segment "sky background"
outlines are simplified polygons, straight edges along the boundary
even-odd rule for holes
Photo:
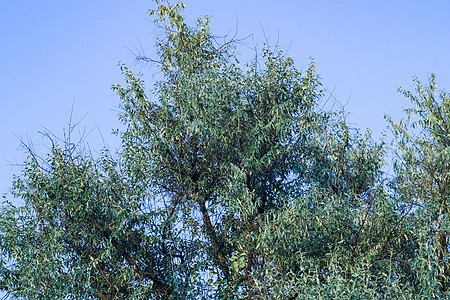
[[[79,128],[89,133],[86,140],[94,151],[106,144],[114,149],[120,142],[110,134],[113,129],[121,127],[117,117],[119,101],[110,85],[123,82],[118,66],[119,61],[127,64],[133,71],[144,73],[150,87],[156,70],[150,66],[137,63],[133,54],[143,49],[148,56],[154,55],[155,27],[146,11],[155,5],[150,1],[126,0],[71,0],[48,0],[34,1],[0,0],[0,195],[9,191],[13,173],[20,174],[20,167],[11,166],[25,159],[24,151],[20,147],[20,139],[31,140],[41,155],[48,151],[39,131],[47,130],[59,136],[63,136],[63,128],[67,128],[73,105],[72,121],[81,121]],[[271,44],[279,44],[295,60],[298,68],[305,70],[311,56],[315,61],[318,73],[322,78],[324,86],[340,103],[344,104],[352,127],[372,129],[377,140],[386,128],[384,114],[390,114],[397,121],[402,115],[402,109],[409,104],[397,91],[398,86],[411,90],[413,75],[426,82],[431,73],[436,73],[439,89],[450,88],[450,1],[427,0],[327,1],[300,1],[194,0],[185,2],[187,6],[185,14],[191,25],[197,16],[212,15],[212,32],[218,35],[233,35],[236,31],[239,39],[254,34],[244,42],[242,51],[248,55],[250,46],[261,45],[268,39]]]

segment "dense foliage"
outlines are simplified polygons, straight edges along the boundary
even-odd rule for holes
[[[151,91],[145,89],[143,80],[124,65],[119,65],[126,82],[112,86],[121,98],[122,147],[115,157],[106,150],[97,158],[68,141],[59,144],[51,139],[51,152],[43,159],[30,149],[23,173],[14,180],[13,193],[25,202],[21,207],[5,200],[0,210],[0,289],[17,298],[44,299],[297,299],[444,298],[449,296],[449,255],[448,238],[450,226],[448,202],[450,194],[450,94],[436,91],[434,76],[427,86],[416,80],[416,92],[401,91],[413,104],[399,124],[388,118],[394,136],[395,176],[389,179],[383,172],[387,147],[384,142],[374,142],[369,131],[363,134],[349,128],[340,112],[321,110],[323,94],[313,63],[302,73],[281,50],[265,46],[261,55],[242,67],[235,52],[238,42],[231,40],[219,44],[210,31],[208,18],[199,19],[194,27],[187,25],[181,15],[182,3],[171,6],[157,2],[157,8],[151,12],[162,32],[157,42],[157,58],[139,57],[156,68],[161,76]]]

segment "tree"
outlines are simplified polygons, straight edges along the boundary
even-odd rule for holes
[[[167,5],[157,1],[157,8],[151,12],[162,32],[157,42],[157,58],[139,57],[159,70],[161,77],[150,94],[145,88],[143,80],[124,65],[119,65],[126,82],[112,86],[120,97],[122,108],[119,117],[127,129],[120,133],[122,147],[115,157],[106,150],[98,159],[67,141],[60,145],[51,139],[51,152],[43,159],[31,150],[22,175],[14,180],[14,194],[25,202],[18,207],[5,200],[0,213],[1,255],[0,288],[17,297],[44,299],[192,299],[213,298],[222,299],[385,298],[422,296],[437,297],[446,293],[447,230],[441,221],[446,214],[446,195],[421,179],[429,173],[429,164],[410,159],[408,141],[402,144],[396,179],[388,182],[383,173],[385,144],[373,142],[369,131],[363,134],[349,128],[342,114],[318,109],[323,93],[313,60],[303,74],[280,49],[264,45],[261,56],[241,67],[235,50],[240,44],[234,39],[219,44],[208,28],[209,18],[198,19],[195,27],[187,25],[182,16],[183,4]],[[436,132],[436,142],[423,143],[439,153],[443,152],[448,118],[443,116],[431,132]],[[417,101],[421,113],[425,106],[437,117],[444,112],[439,104]],[[404,138],[408,127],[391,122],[395,133]],[[423,171],[408,174],[401,164]],[[408,183],[415,187],[424,185],[419,194]]]
[[[415,273],[415,285],[435,295],[445,294],[448,298],[449,277],[450,273],[448,240],[449,234],[449,205],[448,201],[450,194],[450,95],[443,90],[438,93],[434,75],[430,75],[428,86],[415,79],[416,93],[400,90],[415,106],[406,110],[406,118],[397,124],[389,118],[392,130],[396,137],[397,145],[397,159],[395,163],[396,178],[392,183],[394,192],[398,195],[399,200],[405,204],[410,212],[411,224],[414,231],[414,244],[410,246],[415,252],[415,256],[410,262]]]

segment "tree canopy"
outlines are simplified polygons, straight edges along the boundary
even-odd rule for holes
[[[449,297],[449,268],[450,122],[450,94],[438,90],[433,75],[427,85],[415,79],[415,92],[400,90],[413,105],[399,122],[387,117],[394,139],[394,177],[384,174],[388,143],[373,141],[370,131],[363,133],[349,127],[342,112],[323,109],[324,93],[313,62],[302,72],[280,48],[265,45],[254,59],[243,65],[239,61],[238,42],[232,39],[221,42],[210,32],[209,18],[199,18],[192,27],[182,17],[183,4],[169,5],[157,0],[155,9],[150,12],[162,32],[157,38],[157,57],[138,57],[158,70],[160,77],[152,89],[145,89],[143,78],[121,64],[124,82],[113,86],[121,100],[120,119],[126,128],[119,134],[122,144],[116,155],[105,149],[99,157],[67,140],[59,143],[50,136],[51,152],[42,157],[30,148],[23,172],[13,182],[13,195],[24,200],[24,205],[15,205],[5,198],[0,211],[0,289],[15,298],[38,299],[324,299],[417,298],[438,299]]]

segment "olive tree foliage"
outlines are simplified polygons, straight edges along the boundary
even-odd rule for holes
[[[392,183],[393,190],[399,202],[405,203],[405,210],[410,212],[408,216],[412,237],[410,251],[414,251],[414,257],[405,262],[414,275],[410,279],[412,285],[427,294],[437,298],[450,296],[449,289],[450,270],[449,261],[449,236],[450,162],[450,95],[444,91],[438,91],[435,76],[431,74],[428,84],[424,84],[417,79],[414,80],[415,86],[415,92],[399,90],[415,106],[406,110],[406,117],[398,123],[388,118],[392,131],[395,135],[397,157],[395,164],[396,177]]]
[[[155,10],[150,11],[162,33],[158,36],[156,57],[139,57],[160,73],[160,80],[148,91],[140,75],[135,75],[126,65],[120,65],[125,81],[112,87],[121,99],[120,119],[126,127],[119,135],[123,145],[115,157],[106,151],[98,158],[66,141],[59,144],[51,140],[51,152],[42,159],[31,148],[23,173],[14,180],[14,195],[24,200],[24,205],[16,206],[5,200],[0,211],[0,288],[16,298],[45,299],[333,299],[338,297],[359,299],[382,298],[439,298],[446,294],[448,282],[447,212],[448,172],[448,95],[442,92],[436,101],[434,80],[427,88],[418,83],[418,95],[404,93],[416,106],[400,124],[390,121],[398,142],[398,155],[395,180],[387,180],[382,171],[386,147],[383,142],[374,142],[369,131],[362,134],[348,126],[340,112],[326,112],[320,109],[324,94],[312,61],[303,73],[280,49],[265,46],[257,57],[245,65],[240,64],[236,50],[239,45],[234,39],[220,43],[209,30],[209,18],[198,19],[195,26],[188,26],[182,15],[183,4],[170,5],[157,1]],[[413,112],[420,117],[412,123],[420,132],[409,130]]]
[[[125,165],[134,182],[147,187],[162,200],[158,209],[166,214],[168,230],[183,230],[180,238],[191,244],[197,240],[199,248],[191,248],[187,252],[198,252],[208,262],[202,271],[213,275],[217,290],[226,290],[233,281],[232,259],[236,249],[238,238],[246,232],[257,230],[257,217],[272,210],[283,207],[288,201],[286,196],[292,188],[300,183],[300,174],[294,169],[302,162],[305,148],[309,140],[308,133],[323,118],[312,110],[321,94],[319,81],[312,64],[304,74],[296,69],[291,58],[285,58],[281,51],[264,48],[262,60],[253,60],[242,70],[233,51],[233,41],[217,46],[208,28],[208,19],[199,20],[196,28],[187,26],[178,11],[181,6],[177,5],[173,7],[161,6],[154,13],[159,16],[158,22],[165,22],[163,38],[158,41],[159,60],[143,57],[158,67],[165,78],[156,84],[154,91],[157,99],[149,101],[144,91],[142,81],[122,65],[122,70],[126,78],[126,86],[114,86],[123,101],[123,113],[120,118],[129,126],[122,136]],[[181,261],[185,260],[186,253],[180,250]]]

